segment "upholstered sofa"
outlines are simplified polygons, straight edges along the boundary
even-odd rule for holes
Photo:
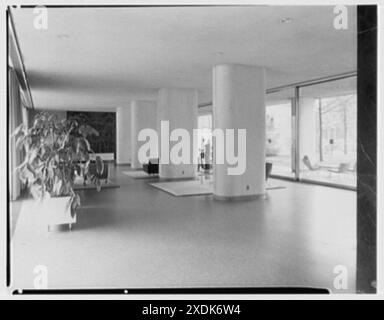
[[[158,174],[159,172],[159,159],[157,158],[155,159],[149,159],[148,163],[147,164],[143,164],[143,169],[146,173],[151,174]]]

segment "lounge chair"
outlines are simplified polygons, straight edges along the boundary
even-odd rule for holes
[[[357,163],[356,161],[353,167],[348,169],[349,172],[356,173],[357,167]]]
[[[308,156],[306,155],[305,155],[302,160],[305,166],[311,171],[316,171],[321,169],[322,168],[317,165],[312,165],[310,160]]]
[[[268,181],[268,178],[270,177],[272,170],[272,166],[274,165],[270,162],[266,162],[266,175],[265,180]]]
[[[329,172],[334,173],[347,173],[349,170],[349,163],[340,163],[339,167],[336,169],[328,169]]]

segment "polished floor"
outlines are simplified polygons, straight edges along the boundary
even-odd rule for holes
[[[48,288],[183,287],[202,287],[305,286],[327,288],[334,292],[355,292],[356,220],[356,194],[352,191],[285,181],[270,181],[287,187],[269,191],[266,200],[230,202],[216,201],[209,196],[176,197],[148,185],[148,181],[131,178],[121,172],[130,168],[124,166],[111,167],[113,181],[119,184],[120,188],[102,190],[99,194],[94,190],[81,191],[82,207],[78,212],[77,223],[72,230],[54,230],[49,233],[39,225],[39,213],[34,205],[26,200],[22,205],[12,240],[12,287],[17,288],[33,288],[37,264],[47,266]],[[338,290],[334,288],[335,268],[338,264],[344,266],[348,272],[348,290]]]

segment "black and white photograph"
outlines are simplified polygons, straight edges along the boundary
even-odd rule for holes
[[[267,294],[343,296],[380,295],[379,240],[379,153],[380,128],[378,124],[378,76],[378,15],[383,9],[375,4],[255,4],[116,4],[14,3],[9,0],[2,13],[6,18],[1,46],[6,49],[3,105],[6,158],[3,181],[6,198],[3,229],[7,239],[4,265],[9,296],[60,294],[64,292],[92,295],[93,290],[129,296],[130,293],[169,294]]]

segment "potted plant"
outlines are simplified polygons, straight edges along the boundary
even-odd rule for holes
[[[16,147],[23,150],[24,160],[17,168],[20,180],[27,187],[34,199],[38,200],[40,204],[40,209],[45,215],[45,220],[48,226],[62,224],[69,224],[70,229],[76,221],[76,210],[80,205],[80,196],[75,193],[73,188],[75,173],[87,175],[96,186],[98,191],[102,188],[98,178],[99,172],[93,174],[89,172],[90,154],[93,152],[87,139],[88,135],[98,135],[97,131],[90,126],[84,124],[80,125],[75,121],[66,119],[60,120],[54,115],[44,111],[36,114],[31,127],[22,124],[13,132],[16,142]]]

